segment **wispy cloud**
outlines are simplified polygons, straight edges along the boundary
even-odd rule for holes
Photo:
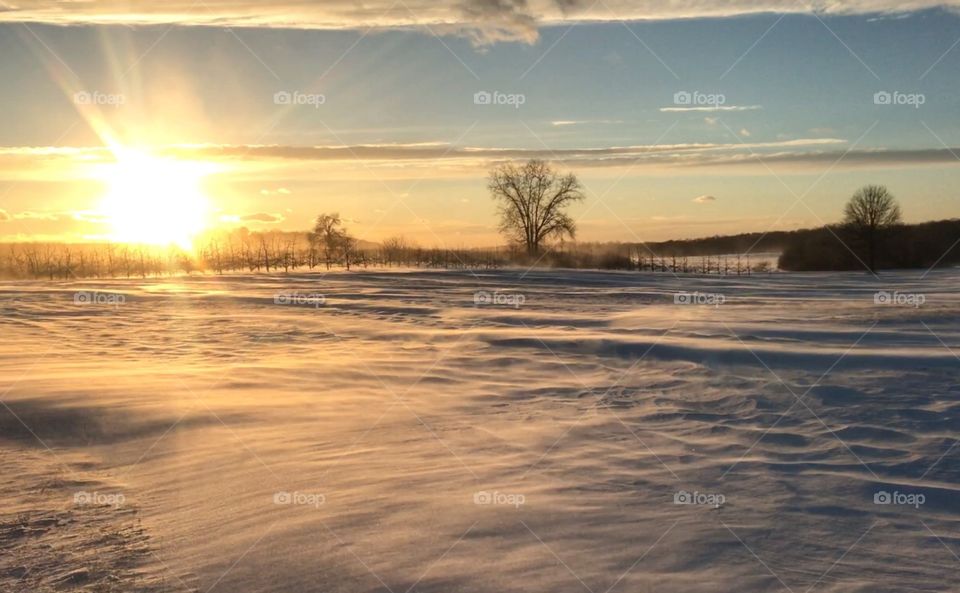
[[[261,213],[258,213],[245,215],[240,217],[240,221],[245,222],[275,223],[278,223],[284,221],[284,216],[280,214]]]
[[[50,212],[44,212],[24,211],[13,215],[13,218],[17,220],[40,220],[55,221],[60,219],[62,215],[60,213]]]
[[[440,144],[372,144],[345,146],[231,145],[198,145],[161,147],[156,149],[159,155],[186,160],[211,161],[224,164],[226,176],[231,171],[244,171],[250,165],[260,170],[302,165],[308,168],[327,163],[339,169],[436,169],[435,176],[441,176],[451,171],[482,171],[492,164],[509,160],[544,159],[569,168],[598,168],[647,166],[692,168],[696,167],[723,168],[767,164],[780,164],[799,167],[821,167],[834,165],[839,168],[938,165],[956,165],[959,148],[921,149],[899,149],[867,148],[845,151],[846,140],[834,138],[811,138],[765,142],[699,143],[623,146],[595,148],[535,149],[456,146]],[[111,161],[112,157],[104,148],[39,149],[25,146],[21,151],[11,147],[0,152],[0,177],[28,175],[34,169],[46,178],[59,167],[67,169]],[[263,194],[270,196],[287,195],[283,188]]]
[[[622,120],[600,119],[602,120],[559,120],[550,122],[552,126],[559,127],[591,125],[616,125],[626,123]]]
[[[664,156],[694,153],[734,151],[740,152],[807,147],[817,147],[846,144],[847,140],[835,138],[811,138],[771,142],[735,143],[697,143],[617,146],[594,148],[539,149],[455,146],[437,143],[397,144],[367,144],[347,146],[232,145],[173,146],[163,149],[166,154],[180,158],[208,159],[261,158],[281,159],[350,161],[359,159],[364,161],[429,160],[494,160],[538,158],[552,160],[604,160],[624,157],[631,158],[657,155]]]
[[[761,110],[762,106],[757,105],[743,106],[733,106],[717,105],[715,106],[681,107],[666,107],[660,108],[660,112],[669,113],[696,112],[740,112]]]
[[[706,204],[717,201],[717,197],[710,195],[703,195],[694,199],[693,202],[699,204]]]
[[[937,7],[959,8],[960,0],[816,0],[806,3],[789,0],[729,0],[725,2],[703,2],[688,0],[609,0],[599,4],[590,0],[457,0],[453,1],[409,0],[398,3],[388,0],[328,0],[313,2],[298,0],[279,0],[268,3],[255,3],[244,0],[209,0],[199,3],[189,0],[99,0],[95,2],[71,0],[19,0],[13,5],[0,4],[0,20],[65,24],[105,23],[110,24],[152,24],[169,23],[210,26],[345,29],[428,27],[438,34],[462,35],[481,45],[504,41],[532,43],[538,39],[540,27],[565,23],[655,20],[706,17],[726,17],[748,14],[774,13],[861,14],[888,16]]]
[[[248,223],[275,224],[283,222],[286,218],[281,214],[275,214],[262,212],[247,214],[224,214],[219,217],[221,222],[228,223]]]

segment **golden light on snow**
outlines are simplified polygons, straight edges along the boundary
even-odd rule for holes
[[[110,239],[119,242],[158,245],[176,245],[184,249],[190,249],[194,238],[210,225],[211,205],[201,186],[202,179],[214,171],[211,164],[158,157],[143,151],[123,148],[115,150],[116,162],[104,166],[101,176],[106,184],[106,191],[98,209],[110,227]]]

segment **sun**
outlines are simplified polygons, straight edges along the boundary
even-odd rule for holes
[[[174,245],[187,250],[192,248],[194,238],[208,227],[211,209],[210,201],[201,188],[201,181],[212,171],[208,164],[155,156],[147,152],[130,149],[115,150],[116,161],[104,167],[101,175],[107,187],[99,208],[101,214],[111,228],[110,239],[116,242],[157,245]]]

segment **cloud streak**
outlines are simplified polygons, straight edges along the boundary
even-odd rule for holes
[[[713,106],[691,107],[666,107],[660,108],[660,112],[669,113],[698,112],[740,112],[761,110],[763,106],[755,105],[748,106]]]
[[[879,167],[911,167],[931,165],[959,165],[960,148],[897,149],[869,148],[846,150],[846,140],[831,138],[812,138],[769,142],[695,143],[550,150],[456,146],[437,143],[336,146],[244,145],[181,145],[156,148],[157,155],[185,160],[214,162],[224,164],[224,174],[257,170],[264,172],[287,167],[315,168],[324,165],[338,169],[403,170],[415,168],[433,170],[432,176],[441,177],[453,171],[481,173],[493,164],[511,160],[544,159],[566,168],[584,169],[630,167],[734,169],[775,164],[798,168],[826,168],[834,165],[840,169]],[[104,148],[66,148],[8,147],[0,150],[0,178],[36,172],[37,177],[49,177],[52,171],[62,169],[76,176],[76,168],[112,162],[113,156]]]
[[[406,144],[371,144],[344,146],[233,145],[173,146],[163,150],[170,156],[186,159],[274,159],[320,161],[454,161],[458,160],[483,161],[523,160],[536,158],[563,162],[568,161],[599,164],[618,159],[632,161],[640,159],[674,157],[680,162],[685,162],[685,155],[733,152],[764,151],[844,145],[847,140],[832,138],[814,138],[767,142],[739,143],[698,143],[622,146],[595,148],[541,149],[477,147],[455,147],[440,143]]]
[[[0,5],[0,21],[53,23],[62,25],[83,24],[163,24],[306,29],[428,28],[436,34],[459,35],[470,39],[479,46],[503,41],[533,43],[538,39],[540,27],[567,23],[658,20],[690,18],[714,18],[766,13],[816,13],[822,15],[866,14],[875,16],[896,16],[919,10],[941,7],[954,10],[960,9],[960,0],[815,0],[805,3],[788,0],[729,0],[725,2],[702,0],[608,0],[600,4],[589,0],[460,0],[452,1],[410,0],[398,3],[387,0],[327,0],[312,2],[301,0],[278,0],[267,4],[245,0],[209,0],[199,3],[189,0],[99,0],[95,2],[80,2],[76,0],[19,0],[13,5]]]

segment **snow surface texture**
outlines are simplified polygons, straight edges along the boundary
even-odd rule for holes
[[[409,272],[1,284],[0,411],[0,591],[437,592],[886,592],[959,590],[960,546],[960,289],[957,272],[872,276],[783,274],[726,279],[619,273],[502,271],[493,273]]]

